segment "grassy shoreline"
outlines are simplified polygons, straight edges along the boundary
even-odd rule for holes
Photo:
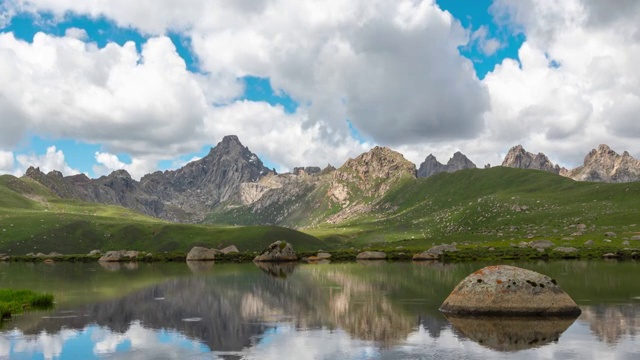
[[[0,289],[0,321],[10,318],[14,314],[18,314],[30,309],[47,309],[53,307],[53,295],[46,293],[39,293],[27,290]]]
[[[468,245],[456,245],[458,251],[443,253],[438,260],[448,262],[459,262],[483,260],[543,260],[566,259],[603,259],[605,254],[614,254],[608,258],[621,259],[640,259],[640,249],[631,247],[620,247],[619,245],[611,244],[593,246],[579,245],[573,245],[578,251],[573,253],[565,253],[553,250],[553,248],[546,249],[542,252],[537,249],[529,247],[516,247],[509,245],[483,245],[472,244]],[[331,261],[355,261],[358,254],[363,251],[380,251],[387,254],[387,260],[406,261],[412,260],[413,255],[426,251],[429,247],[405,247],[401,246],[389,247],[371,245],[358,249],[331,249],[325,251],[332,254]],[[80,254],[44,257],[24,256],[13,256],[4,261],[13,262],[85,262],[83,263],[98,262],[99,255],[92,256]],[[181,252],[171,252],[169,253],[157,253],[146,255],[134,260],[124,258],[121,262],[185,262],[187,253]],[[234,263],[251,262],[258,252],[241,252],[224,255],[216,255],[216,262],[225,263]],[[303,258],[316,255],[318,251],[296,251],[301,262]]]

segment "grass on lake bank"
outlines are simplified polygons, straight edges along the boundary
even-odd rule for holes
[[[30,290],[22,290],[0,289],[0,319],[10,318],[12,314],[17,314],[29,309],[46,309],[53,306],[53,295],[45,293],[37,293]]]

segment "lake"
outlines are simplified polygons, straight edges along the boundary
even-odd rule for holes
[[[0,358],[21,359],[165,359],[511,359],[640,359],[640,263],[608,261],[556,261],[507,263],[550,275],[581,306],[582,314],[578,319],[507,319],[447,318],[437,309],[459,281],[487,263],[444,264],[435,262],[411,263],[364,262],[314,265],[291,264],[275,265],[197,263],[188,265],[167,263],[158,264],[136,263],[110,265],[62,263],[50,264],[0,263],[0,287],[29,289],[54,293],[57,306],[51,311],[30,312],[3,323],[0,329]]]

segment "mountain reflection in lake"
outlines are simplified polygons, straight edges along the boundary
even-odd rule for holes
[[[181,264],[140,264],[138,268],[103,269],[94,264],[58,264],[55,268],[42,265],[12,264],[0,268],[3,286],[54,292],[57,302],[55,311],[25,314],[3,324],[0,333],[0,358],[34,359],[115,357],[124,358],[331,359],[472,358],[563,358],[597,359],[606,358],[632,359],[640,356],[640,291],[633,274],[640,270],[637,263],[574,262],[522,263],[517,265],[550,275],[580,304],[583,312],[579,319],[487,319],[459,318],[448,320],[436,310],[456,284],[468,274],[487,264],[385,263],[375,266],[354,263],[317,265],[271,264],[205,264],[201,266]]]

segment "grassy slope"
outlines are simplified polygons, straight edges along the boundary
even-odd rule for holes
[[[311,250],[325,247],[325,243],[312,236],[289,229],[269,226],[254,226],[246,227],[193,225],[175,224],[148,217],[124,208],[57,198],[42,186],[32,181],[6,175],[0,177],[0,253],[20,255],[30,252],[39,252],[48,253],[54,251],[66,254],[86,253],[93,249],[111,250],[120,249],[142,250],[151,252],[172,251],[188,251],[192,246],[200,245],[216,247],[234,244],[242,251],[259,251],[275,240],[285,240],[291,242],[297,250]]]
[[[618,239],[640,233],[640,227],[633,226],[640,223],[640,183],[612,184],[577,182],[545,172],[497,167],[486,170],[475,169],[437,175],[429,178],[405,181],[388,194],[374,211],[338,226],[325,225],[305,231],[322,238],[335,240],[340,239],[347,245],[359,245],[404,240],[404,245],[426,246],[435,243],[462,241],[498,243],[532,238],[562,239],[577,231],[574,224],[583,223],[590,226],[583,236],[576,236],[576,240],[602,240],[606,231],[618,232]],[[529,207],[524,211],[512,211],[513,205]]]

